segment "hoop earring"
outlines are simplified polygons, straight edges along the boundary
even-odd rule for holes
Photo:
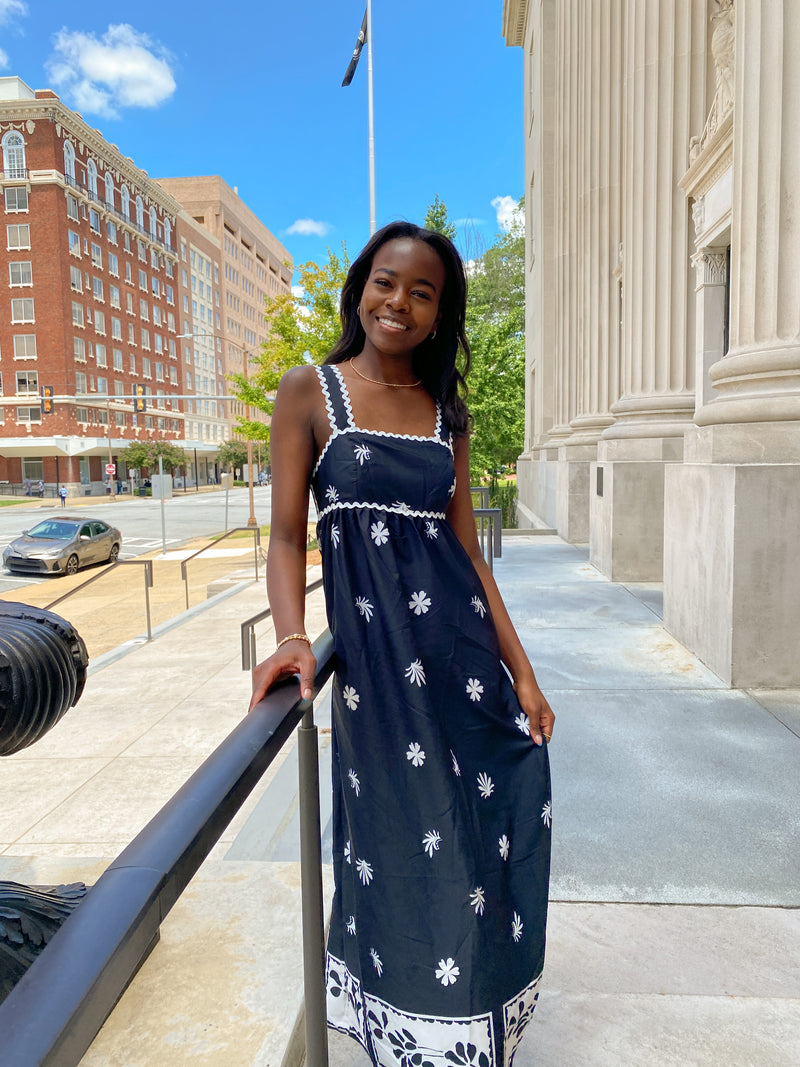
[[[428,339],[432,341],[435,339],[437,332],[435,328],[431,334],[430,334]]]

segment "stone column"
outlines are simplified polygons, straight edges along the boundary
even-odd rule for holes
[[[690,135],[703,127],[705,116],[705,82],[698,77],[693,52],[706,38],[706,5],[682,0],[655,0],[645,3],[628,3],[625,8],[625,97],[623,117],[624,167],[622,205],[623,282],[622,396],[610,408],[616,419],[598,446],[598,464],[602,469],[602,495],[597,472],[591,503],[591,559],[602,572],[615,580],[658,580],[662,577],[664,465],[682,459],[683,432],[691,420],[695,402],[693,344],[694,326],[689,265],[689,211],[678,182],[685,172]]]
[[[800,687],[800,562],[800,214],[797,206],[800,187],[800,6],[793,0],[736,0],[730,338],[730,353],[712,364],[708,375],[717,395],[697,411],[697,427],[687,434],[684,466],[668,471],[664,623],[730,685],[741,687]]]

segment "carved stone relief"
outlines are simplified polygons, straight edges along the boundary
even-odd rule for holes
[[[723,120],[732,111],[734,100],[735,31],[734,0],[716,0],[717,12],[711,16],[711,20],[716,24],[712,33],[711,48],[715,71],[715,93],[702,135],[691,139],[689,152],[690,162],[694,161],[711,139]]]

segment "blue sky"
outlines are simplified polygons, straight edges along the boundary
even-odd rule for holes
[[[51,88],[153,177],[219,173],[240,195],[291,252],[295,262],[326,259],[326,245],[338,250],[342,240],[353,255],[369,237],[366,48],[351,87],[339,87],[361,24],[366,0],[245,0],[213,4],[140,0],[113,17],[115,5],[67,5],[61,0],[0,0],[0,75],[18,75],[33,88]],[[419,222],[436,193],[446,202],[452,220],[469,220],[486,245],[508,217],[509,205],[523,194],[523,131],[522,50],[506,46],[501,34],[502,0],[373,0],[377,209],[378,226],[398,216]]]

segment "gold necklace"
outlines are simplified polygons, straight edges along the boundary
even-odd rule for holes
[[[421,385],[421,378],[412,383],[391,383],[377,380],[369,377],[360,372],[353,362],[352,356],[348,361],[355,373],[364,380],[376,384],[388,387],[395,389],[400,388],[413,388]]]

